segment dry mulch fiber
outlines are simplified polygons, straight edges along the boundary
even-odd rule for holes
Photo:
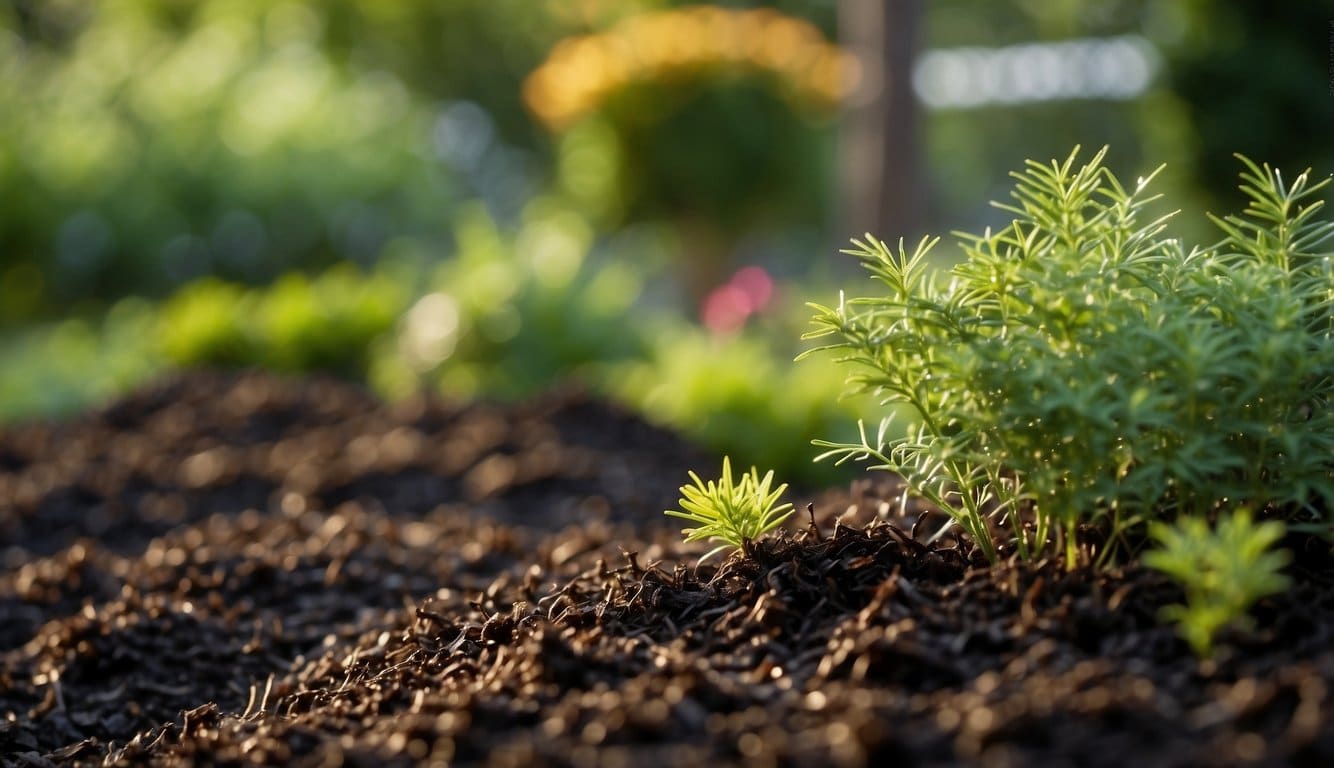
[[[530,765],[612,766],[703,765],[1334,765],[1334,571],[1322,552],[1299,554],[1292,592],[1260,603],[1256,631],[1226,635],[1216,661],[1202,665],[1155,615],[1181,594],[1159,575],[1132,565],[1109,573],[1065,572],[1053,563],[988,567],[956,540],[921,544],[920,509],[899,504],[899,488],[863,482],[814,497],[814,519],[794,516],[787,531],[723,562],[700,565],[662,509],[673,505],[687,468],[707,473],[716,463],[673,436],[589,397],[565,392],[523,406],[447,405],[424,398],[386,407],[350,384],[255,375],[191,374],[64,424],[16,426],[0,434],[0,758],[5,765]]]

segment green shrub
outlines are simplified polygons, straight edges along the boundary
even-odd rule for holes
[[[1102,166],[1103,152],[1076,168],[1077,150],[1064,163],[1030,164],[1017,178],[1012,224],[996,232],[959,236],[965,259],[944,276],[929,272],[926,257],[935,240],[924,240],[912,255],[869,237],[854,250],[886,292],[817,309],[812,337],[834,337],[826,347],[854,369],[851,385],[890,404],[907,404],[914,418],[905,437],[893,437],[882,424],[880,438],[842,444],[821,442],[829,456],[866,460],[905,476],[912,489],[949,512],[993,561],[1007,544],[1031,558],[1054,546],[1074,568],[1081,552],[1077,534],[1088,525],[1101,529],[1105,544],[1090,543],[1099,561],[1134,544],[1147,520],[1208,513],[1223,504],[1273,508],[1284,515],[1310,515],[1334,494],[1334,414],[1327,404],[1334,382],[1334,267],[1328,245],[1334,225],[1314,218],[1322,204],[1307,172],[1286,183],[1279,173],[1243,159],[1242,188],[1250,202],[1244,214],[1215,220],[1226,236],[1215,246],[1190,248],[1165,234],[1169,217],[1148,217],[1147,178],[1128,191]],[[1008,542],[995,539],[989,518],[1008,530]]]
[[[354,376],[364,376],[375,341],[389,332],[406,305],[407,288],[386,273],[365,274],[346,262],[312,278],[299,273],[286,274],[270,287],[249,289],[210,277],[189,285],[162,305],[158,332],[163,355],[172,363],[180,366],[259,367],[288,372],[323,370]]]

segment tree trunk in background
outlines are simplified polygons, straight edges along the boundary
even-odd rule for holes
[[[839,0],[839,34],[841,44],[856,56],[862,68],[860,83],[846,104],[840,139],[840,243],[868,232],[890,241],[915,238],[924,225],[925,191],[920,176],[916,102],[911,85],[912,67],[916,54],[921,15],[921,0]]]

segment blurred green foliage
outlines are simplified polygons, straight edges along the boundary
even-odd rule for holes
[[[1231,155],[1238,152],[1296,173],[1312,167],[1320,178],[1334,172],[1334,92],[1334,2],[1327,0],[1294,3],[1226,2],[1218,0],[1195,0],[1173,4],[1176,20],[1175,34],[1161,42],[1168,60],[1166,82],[1193,134],[1185,161],[1212,210],[1228,210],[1244,200],[1232,182],[1235,170]]]
[[[162,306],[158,331],[163,356],[177,366],[256,366],[284,372],[321,370],[361,377],[369,364],[371,343],[390,330],[406,307],[407,287],[394,281],[384,271],[366,275],[348,263],[339,264],[314,278],[295,272],[285,274],[267,288],[249,288],[208,277],[185,287]]]
[[[640,12],[693,4],[674,0],[124,0],[15,0],[0,11],[0,419],[55,413],[104,398],[172,365],[264,366],[286,371],[323,369],[366,380],[390,396],[426,386],[460,396],[523,397],[565,378],[576,378],[742,459],[766,463],[800,482],[810,434],[834,434],[857,404],[836,402],[837,384],[789,362],[797,332],[777,309],[736,337],[709,334],[682,315],[682,296],[703,297],[744,258],[796,277],[830,267],[835,216],[833,112],[796,105],[775,76],[706,67],[705,76],[639,78],[557,133],[539,125],[522,100],[523,84],[566,37],[603,32]],[[1129,177],[1146,168],[1145,158],[1169,159],[1162,186],[1187,208],[1208,208],[1214,160],[1229,173],[1234,149],[1294,168],[1334,164],[1329,146],[1302,137],[1331,120],[1323,82],[1325,27],[1312,4],[1297,4],[1272,22],[1253,5],[1207,0],[1083,2],[941,0],[924,6],[924,47],[990,46],[1087,36],[1141,34],[1158,46],[1167,71],[1156,88],[1137,102],[1060,102],[921,115],[934,220],[955,227],[994,215],[983,209],[1023,157],[1063,153],[1072,141],[1116,145],[1119,170]],[[735,0],[726,9],[772,8],[814,24],[828,41],[836,38],[836,0]]]
[[[1109,167],[1125,179],[1145,174],[1166,163],[1157,185],[1185,211],[1178,225],[1184,237],[1204,240],[1214,233],[1202,211],[1229,210],[1243,200],[1236,194],[1234,152],[1296,172],[1312,167],[1319,177],[1334,171],[1334,143],[1318,138],[1334,127],[1334,100],[1328,97],[1328,20],[1334,17],[1334,4],[1328,0],[1278,4],[1216,0],[1005,0],[985,3],[974,0],[938,0],[926,6],[922,41],[933,48],[1006,46],[1029,42],[1132,35],[1146,39],[1155,48],[1159,71],[1148,91],[1136,99],[1063,101],[927,112],[921,121],[932,219],[924,230],[1003,223],[1004,216],[989,209],[988,201],[1005,197],[1010,181],[1007,173],[1030,157],[1061,157],[1072,144],[1115,147],[1117,156]]]
[[[962,221],[1002,226],[1008,219],[990,207],[990,201],[1006,198],[1011,182],[1009,171],[1022,166],[1026,158],[1064,156],[1073,144],[1115,147],[1111,168],[1130,179],[1168,162],[1159,184],[1176,199],[1180,187],[1190,185],[1181,158],[1190,139],[1190,123],[1171,97],[1155,88],[1138,100],[1057,100],[1016,105],[993,104],[971,109],[943,109],[923,114],[922,134],[932,221],[921,231],[957,228]],[[973,0],[937,0],[924,14],[923,39],[938,48],[990,47],[1136,34],[1155,39],[1163,23],[1159,18],[1165,7],[1178,4],[1131,0],[1092,3],[1081,0],[1006,0],[981,4]],[[881,233],[894,240],[919,233]],[[1186,224],[1204,228],[1205,222],[1201,219]]]
[[[619,174],[629,219],[668,218],[686,222],[707,222],[723,236],[735,239],[758,226],[792,225],[819,228],[825,226],[832,186],[833,166],[833,123],[794,118],[792,105],[775,88],[756,78],[706,82],[684,93],[662,84],[645,84],[610,100],[602,116],[615,126],[619,156],[624,158]],[[671,104],[657,120],[638,119],[645,101]],[[700,147],[714,144],[731,148],[727,153],[699,152]]]
[[[0,345],[0,422],[65,414],[76,408],[95,404],[120,394],[162,371],[165,364],[157,344],[158,316],[153,306],[140,298],[121,299],[98,323],[75,318],[55,324],[33,326],[11,334],[5,344]]]
[[[367,381],[388,398],[427,388],[452,397],[520,398],[574,379],[721,453],[762,457],[785,478],[810,488],[848,473],[811,463],[808,435],[837,433],[866,412],[859,402],[840,400],[842,384],[813,365],[794,365],[796,330],[806,313],[794,304],[764,318],[765,325],[731,336],[718,336],[691,322],[651,294],[649,269],[633,268],[624,254],[594,253],[590,224],[552,197],[528,205],[516,234],[506,235],[479,204],[460,209],[453,228],[458,238],[456,258],[432,268],[408,259],[385,262],[368,274],[345,262],[312,277],[291,271],[266,288],[209,278],[199,279],[159,305],[136,299],[121,300],[100,326],[78,318],[25,331],[19,342],[0,348],[0,420],[59,413],[103,400],[174,367],[259,367],[288,372],[324,370]],[[647,236],[625,244],[640,256],[666,246]]]
[[[162,296],[178,285],[203,276],[260,285],[291,269],[314,271],[342,259],[369,266],[398,240],[448,253],[450,212],[463,201],[481,199],[507,226],[548,176],[605,214],[593,218],[600,231],[689,208],[693,218],[746,223],[722,204],[753,209],[787,194],[783,215],[819,224],[818,176],[823,135],[816,135],[754,79],[703,89],[647,84],[663,100],[660,120],[602,120],[616,129],[609,142],[557,140],[536,124],[520,100],[523,80],[563,36],[599,29],[662,2],[471,0],[457,2],[334,0],[317,4],[295,0],[108,0],[93,4],[57,0],[0,7],[0,233],[0,328],[66,313],[72,307],[93,311],[125,295]],[[770,162],[777,156],[810,158],[815,164]],[[691,187],[712,191],[692,202]]]
[[[693,325],[660,328],[648,357],[625,365],[612,383],[613,395],[661,425],[670,427],[723,454],[760,458],[790,482],[812,487],[851,477],[852,471],[826,463],[815,465],[809,439],[827,429],[848,437],[851,423],[870,414],[870,398],[845,398],[843,381],[818,365],[792,363],[796,346],[755,330],[731,337],[714,336]]]
[[[606,30],[640,12],[690,4],[663,0],[459,0],[445,4],[423,0],[202,0],[22,0],[0,8],[0,285],[0,327],[109,303],[126,294],[157,296],[203,274],[256,285],[294,268],[311,271],[343,258],[368,266],[397,238],[437,247],[452,242],[449,212],[462,201],[481,197],[506,222],[547,179],[581,199],[600,233],[646,218],[670,218],[683,228],[682,259],[720,262],[747,232],[777,226],[827,230],[832,218],[830,126],[799,119],[771,81],[720,72],[717,77],[641,81],[609,97],[587,125],[553,138],[535,122],[522,103],[522,84],[563,38]],[[1006,171],[1030,156],[1056,156],[1072,142],[1118,147],[1117,171],[1128,177],[1148,169],[1146,158],[1169,158],[1163,187],[1202,208],[1222,208],[1211,190],[1230,190],[1230,153],[1237,151],[1294,169],[1334,166],[1334,148],[1309,138],[1334,122],[1334,101],[1326,98],[1328,2],[1288,4],[1276,12],[1261,4],[1204,0],[1085,2],[941,0],[924,8],[923,47],[991,46],[1130,33],[1156,45],[1164,66],[1157,88],[1136,101],[1076,101],[924,113],[927,193],[938,224],[989,218],[984,201],[1000,196]],[[836,32],[834,0],[721,3],[728,8],[770,7],[814,23],[830,39]],[[698,270],[704,283],[726,270]]]
[[[833,207],[834,123],[838,104],[856,82],[857,63],[812,22],[764,7],[747,9],[708,5],[694,5],[639,15],[600,31],[563,40],[523,83],[526,105],[555,135],[560,184],[584,201],[604,228],[643,220],[671,222],[680,232],[679,272],[691,299],[700,300],[734,268],[736,246],[749,234],[777,227],[825,230]]]
[[[213,0],[202,3],[105,2],[94,5],[55,3],[0,15],[0,186],[7,200],[0,212],[0,277],[9,288],[0,324],[51,313],[81,299],[160,294],[178,283],[207,274],[249,282],[265,281],[293,267],[318,267],[338,258],[370,263],[390,237],[438,232],[438,209],[451,198],[451,174],[430,155],[431,110],[392,73],[349,66],[320,44],[326,19],[303,4]]]
[[[426,289],[399,324],[395,343],[378,358],[371,375],[376,386],[392,395],[405,394],[424,385],[455,396],[517,398],[537,393],[567,378],[591,385],[601,377],[600,369],[611,362],[644,353],[643,316],[632,312],[641,294],[647,272],[627,260],[592,257],[593,229],[583,217],[553,198],[538,198],[528,205],[515,232],[506,234],[480,206],[463,207],[455,218],[456,256],[434,268],[425,281]]]

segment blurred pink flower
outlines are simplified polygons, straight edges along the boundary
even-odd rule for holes
[[[752,314],[761,311],[768,305],[772,297],[774,288],[773,280],[763,268],[755,266],[749,266],[741,269],[732,278],[729,284],[741,290],[749,300]]]
[[[701,319],[704,325],[717,335],[729,335],[739,331],[751,316],[763,310],[771,301],[774,290],[773,280],[763,268],[751,266],[740,269],[727,283],[713,290],[705,299],[701,308]]]

